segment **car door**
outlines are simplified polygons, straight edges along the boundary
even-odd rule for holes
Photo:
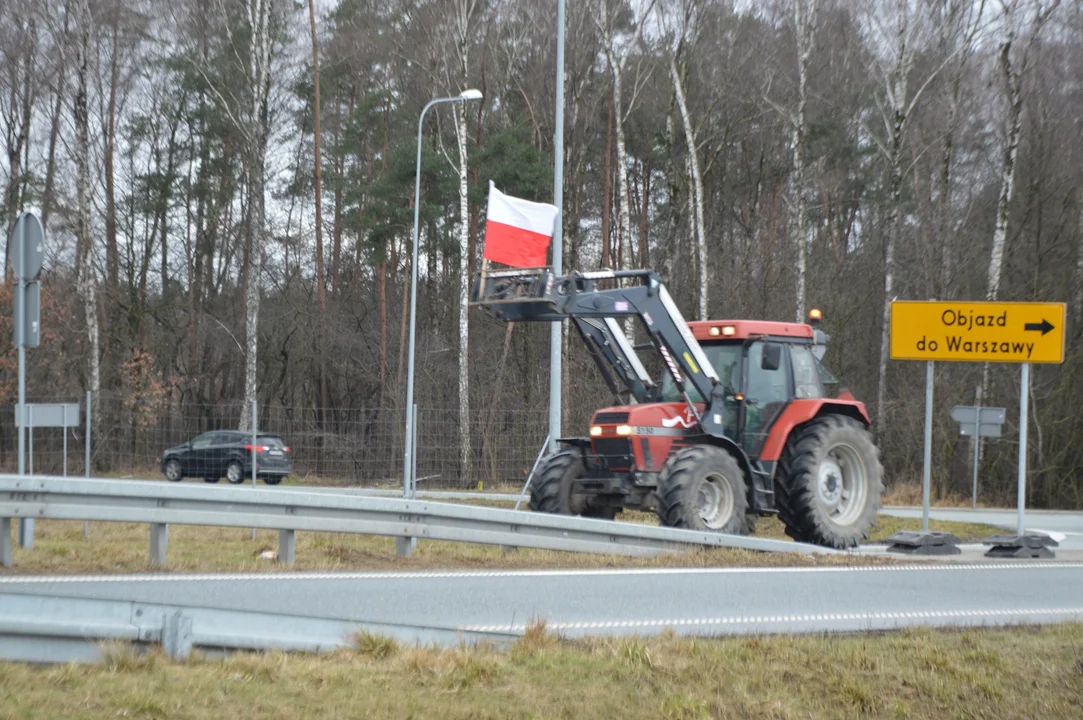
[[[241,433],[228,431],[221,431],[215,434],[209,454],[207,476],[218,478],[225,476],[229,460],[238,449],[240,440],[242,437]]]
[[[191,445],[187,454],[188,458],[185,470],[186,474],[197,477],[204,477],[208,471],[213,443],[216,433],[211,431],[200,435],[191,441]]]

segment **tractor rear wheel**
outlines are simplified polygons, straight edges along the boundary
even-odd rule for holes
[[[730,534],[747,534],[750,528],[747,520],[748,496],[744,473],[734,457],[721,448],[708,445],[701,445],[682,449],[668,458],[660,474],[658,514],[663,525],[682,528],[720,532]]]
[[[555,514],[574,515],[613,520],[617,512],[616,508],[598,508],[590,505],[587,496],[574,492],[574,482],[585,475],[585,468],[581,452],[574,448],[567,448],[546,458],[539,467],[536,475],[531,484],[529,506],[533,511]]]
[[[809,542],[840,549],[853,548],[868,537],[881,505],[882,473],[878,450],[864,425],[847,416],[830,415],[813,420],[792,432],[779,463],[776,476],[776,504],[787,535],[798,541]]]

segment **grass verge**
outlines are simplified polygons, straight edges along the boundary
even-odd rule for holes
[[[293,718],[742,718],[780,720],[803,718],[1078,718],[1083,698],[1083,624],[1037,628],[953,631],[911,630],[891,634],[817,637],[783,636],[693,640],[672,636],[561,641],[539,627],[505,652],[482,647],[445,649],[404,647],[380,637],[360,636],[352,648],[326,655],[240,654],[221,660],[198,659],[176,664],[157,654],[136,657],[122,646],[111,647],[106,661],[98,665],[38,667],[0,663],[0,718],[80,718],[119,717],[217,720],[224,717]]]
[[[392,538],[335,533],[297,533],[296,570],[478,569],[656,567],[774,566],[890,563],[892,559],[842,556],[810,557],[794,553],[764,553],[727,549],[674,553],[655,558],[632,558],[526,549],[508,551],[496,546],[420,540],[412,558],[397,557]],[[28,573],[45,574],[148,572],[149,532],[147,524],[90,522],[88,538],[84,537],[83,522],[38,519],[35,525],[35,549],[14,548],[14,569],[0,568],[0,574]],[[258,531],[254,541],[248,529],[172,525],[166,570],[184,572],[239,572],[281,570],[281,565],[260,555],[277,550],[278,537],[275,531]],[[882,516],[872,538],[879,542],[898,529],[918,529],[921,521]],[[996,530],[984,526],[931,522],[932,529],[953,531],[964,540],[987,536]],[[761,518],[756,536],[786,539],[781,523],[776,518]],[[627,519],[634,522],[657,523],[653,514],[629,513]]]

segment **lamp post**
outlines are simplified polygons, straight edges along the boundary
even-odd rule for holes
[[[414,425],[413,411],[414,403],[414,376],[416,329],[416,306],[419,242],[419,219],[422,136],[424,117],[428,110],[435,105],[443,103],[463,102],[482,99],[482,93],[476,89],[467,89],[457,96],[433,99],[422,110],[418,124],[416,169],[410,293],[410,319],[408,353],[405,437],[404,468],[404,498],[413,497],[416,490],[413,486],[412,467],[413,469]]]

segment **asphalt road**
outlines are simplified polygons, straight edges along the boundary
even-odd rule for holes
[[[572,571],[265,573],[240,575],[0,576],[0,592],[35,593],[297,614],[313,617],[397,625],[420,625],[492,632],[519,632],[534,618],[545,618],[550,628],[570,636],[606,634],[654,634],[670,627],[679,633],[701,635],[788,632],[854,631],[915,626],[987,625],[1083,621],[1083,563],[1021,561],[1017,563],[851,567],[716,569],[615,569]]]

